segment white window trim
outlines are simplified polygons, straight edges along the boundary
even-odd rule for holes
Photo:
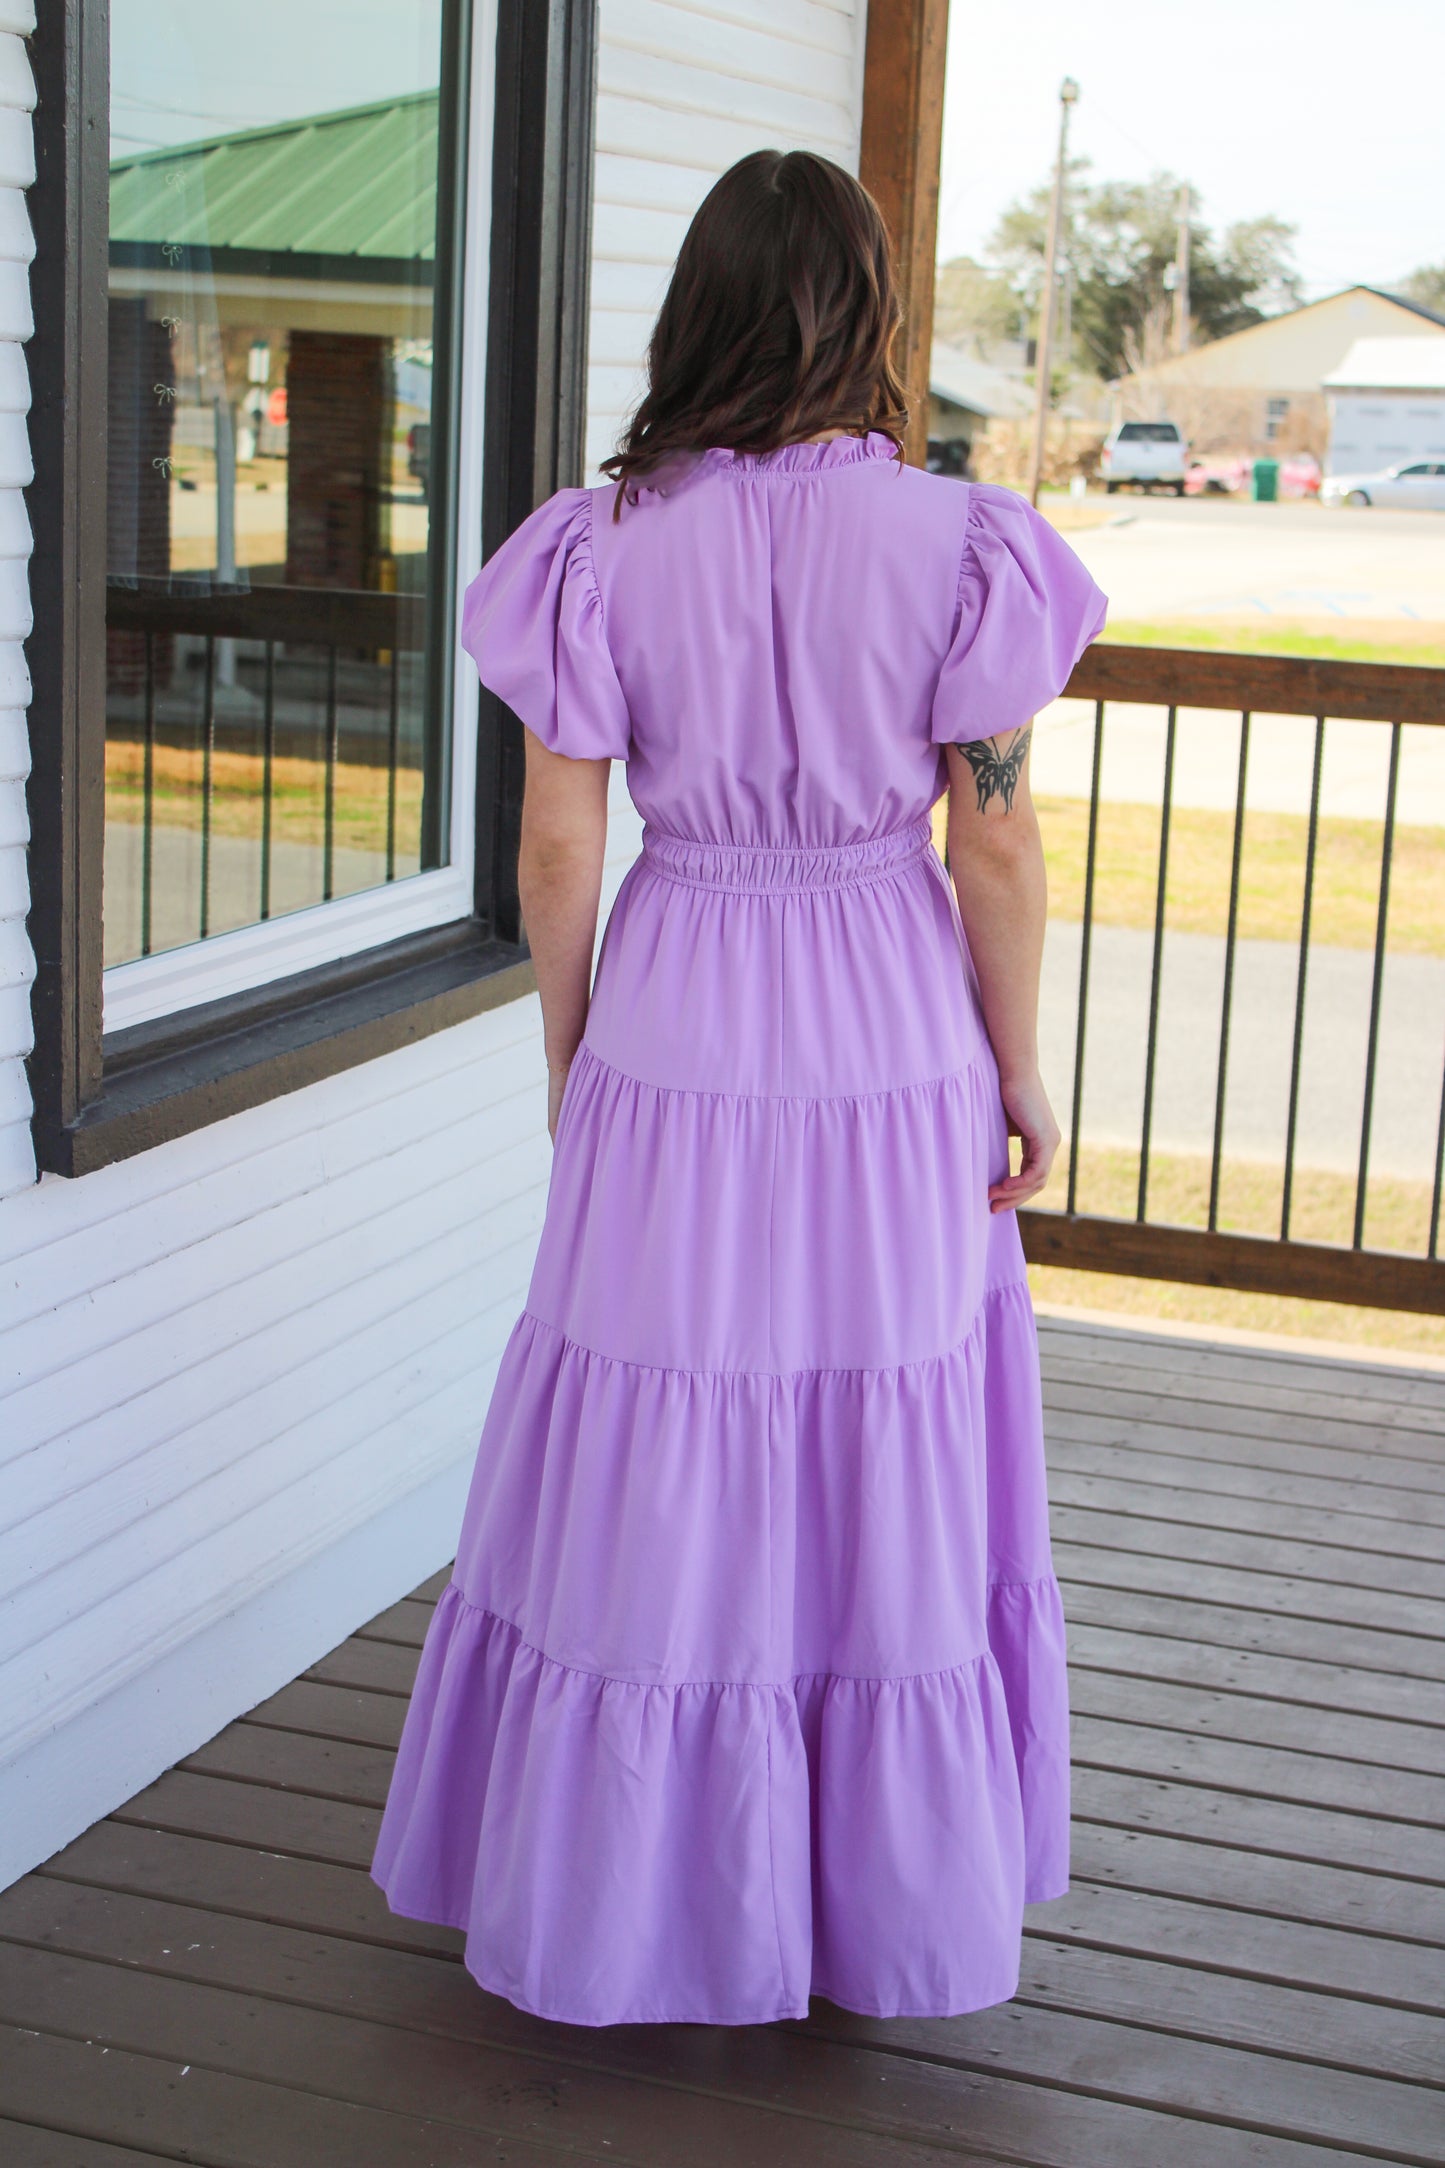
[[[117,966],[103,973],[104,1030],[110,1034],[266,985],[468,915],[473,907],[478,684],[471,662],[454,642],[452,661],[452,746],[448,865]],[[459,468],[454,495],[457,607],[480,565],[482,466],[490,245],[492,152],[495,94],[496,0],[474,0],[460,352],[454,395],[459,401]]]

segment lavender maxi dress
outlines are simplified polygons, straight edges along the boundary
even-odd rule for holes
[[[466,595],[463,638],[484,680],[557,752],[623,759],[645,835],[606,924],[586,1031],[565,1089],[530,1295],[501,1356],[450,1581],[427,1636],[371,1871],[396,1911],[466,1929],[466,1963],[483,1986],[540,2015],[568,2021],[754,2022],[806,2015],[810,1992],[876,2015],[965,2013],[1015,1992],[1023,1903],[1063,1893],[1069,1869],[1065,1631],[1049,1547],[1036,1338],[1015,1216],[989,1216],[985,1189],[1006,1168],[1006,1125],[955,898],[930,836],[929,811],[947,780],[942,745],[1020,726],[1057,693],[1103,618],[1104,600],[1072,552],[1018,495],[901,469],[879,434],[757,455],[709,451],[611,522],[612,491],[561,490],[496,552]]]

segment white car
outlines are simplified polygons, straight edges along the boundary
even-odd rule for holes
[[[1185,490],[1187,444],[1177,424],[1169,420],[1133,421],[1117,424],[1106,439],[1100,454],[1100,475],[1111,494],[1124,485],[1172,488],[1175,494],[1182,496]]]
[[[1320,503],[1331,506],[1445,509],[1445,458],[1401,463],[1375,474],[1329,476],[1320,484]]]

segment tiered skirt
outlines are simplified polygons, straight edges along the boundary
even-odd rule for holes
[[[876,2016],[955,2014],[1008,1999],[1017,1984],[1022,1907],[1068,1886],[1068,1760],[1063,1618],[1049,1551],[1036,1341],[1016,1223],[986,1206],[1007,1155],[1005,1125],[954,899],[922,818],[884,837],[820,850],[707,842],[649,831],[608,922],[586,1033],[566,1087],[537,1262],[487,1412],[454,1567],[426,1639],[372,1868],[395,1911],[464,1929],[467,1964],[483,1986],[538,2014],[575,2023],[682,2021],[739,2024],[806,2015],[810,1993]]]

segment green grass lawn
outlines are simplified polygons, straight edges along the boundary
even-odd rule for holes
[[[276,757],[272,774],[272,840],[320,848],[324,838],[325,770],[323,762],[295,757]],[[380,852],[385,850],[389,777],[387,768],[342,762],[336,769],[333,836],[338,846]],[[263,767],[261,756],[218,750],[213,754],[211,832],[219,836],[258,838],[261,830]],[[153,780],[153,818],[157,826],[198,832],[201,826],[203,762],[199,748],[156,747]],[[137,742],[118,740],[106,744],[106,821],[140,825],[144,814],[144,748]],[[396,778],[396,835],[398,856],[415,855],[420,827],[423,779],[420,769],[401,767]]]
[[[1372,1175],[1368,1185],[1365,1246],[1424,1256],[1427,1244],[1431,1194],[1429,1184]],[[1280,1233],[1283,1170],[1272,1163],[1226,1158],[1221,1169],[1220,1230],[1274,1237]],[[1352,1238],[1355,1191],[1354,1175],[1297,1167],[1294,1180],[1290,1233],[1292,1239],[1348,1246]],[[1210,1163],[1206,1155],[1185,1155],[1151,1152],[1148,1203],[1149,1222],[1202,1229],[1207,1227]],[[1081,1213],[1133,1219],[1136,1211],[1139,1164],[1138,1149],[1087,1145],[1081,1151],[1076,1206]],[[1044,1209],[1064,1209],[1069,1155],[1062,1151],[1041,1204]]]
[[[1320,820],[1310,941],[1333,946],[1370,949],[1375,938],[1382,829],[1380,821]],[[1246,815],[1238,933],[1241,938],[1297,942],[1300,932],[1307,825],[1304,816],[1251,812]],[[1175,808],[1171,826],[1165,921],[1168,929],[1222,935],[1226,931],[1232,843],[1233,815],[1205,809]],[[1160,814],[1151,806],[1105,802],[1100,810],[1093,912],[1098,923],[1150,930],[1155,922]],[[1445,954],[1445,849],[1439,829],[1399,825],[1395,830],[1389,932],[1392,953]],[[1049,880],[1049,911],[1055,920],[1077,923],[1081,919],[1087,847],[1088,805],[1079,799],[1040,797],[1038,804]],[[942,855],[946,837],[946,796],[934,811],[934,840]]]
[[[1298,1335],[1412,1352],[1445,1355],[1445,1318],[1047,1267],[1031,1267],[1029,1277],[1036,1299],[1054,1304],[1261,1332]],[[1423,1255],[1429,1230],[1429,1185],[1373,1176],[1369,1182],[1365,1238],[1367,1247]],[[1296,1170],[1291,1238],[1349,1246],[1356,1188],[1350,1176],[1316,1170]],[[1222,1172],[1220,1228],[1275,1237],[1279,1233],[1282,1175],[1273,1165],[1226,1159]],[[1151,1154],[1148,1212],[1151,1222],[1198,1227],[1207,1225],[1209,1161],[1202,1156]],[[1138,1152],[1087,1145],[1081,1154],[1077,1208],[1092,1214],[1133,1219],[1137,1205]],[[1061,1210],[1066,1196],[1067,1158],[1062,1152],[1042,1205]]]
[[[1293,621],[1276,618],[1223,619],[1210,617],[1161,620],[1110,620],[1103,636],[1104,644],[1183,648],[1253,654],[1271,654],[1327,660],[1385,662],[1445,668],[1445,624],[1394,620],[1304,619]]]
[[[1324,945],[1369,949],[1375,941],[1382,839],[1381,821],[1323,818],[1319,824],[1310,940]],[[1245,817],[1238,931],[1240,938],[1296,942],[1300,931],[1308,825],[1305,816],[1251,811]],[[1226,932],[1234,815],[1200,808],[1175,808],[1171,820],[1165,923],[1172,930],[1222,935]],[[1155,915],[1160,834],[1160,812],[1146,805],[1104,802],[1099,811],[1094,916],[1102,924],[1151,929]],[[1394,830],[1389,937],[1393,953],[1445,954],[1445,839],[1437,829],[1402,825]],[[1082,800],[1046,797],[1037,800],[1048,868],[1051,916],[1076,923],[1082,916],[1089,808]]]

